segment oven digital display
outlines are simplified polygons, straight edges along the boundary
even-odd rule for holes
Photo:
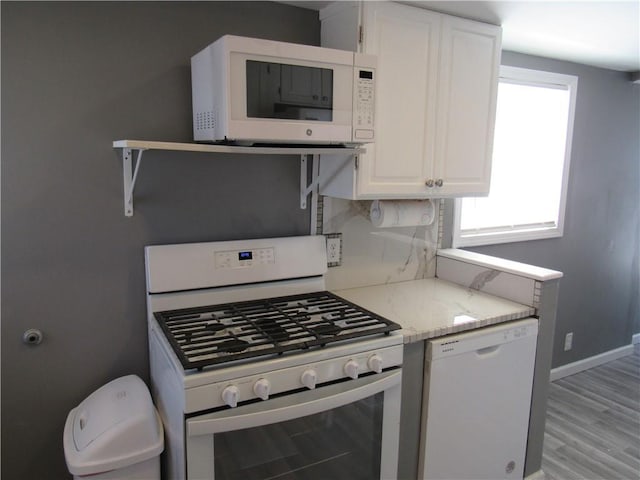
[[[248,260],[252,260],[252,251],[240,251],[242,252],[238,252],[238,257],[239,261]]]

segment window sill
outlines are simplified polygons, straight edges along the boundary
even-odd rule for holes
[[[460,233],[454,234],[452,241],[454,248],[462,247],[481,246],[508,243],[513,243],[527,241],[562,237],[562,229],[556,228],[535,229],[523,231],[502,232],[498,233],[470,234],[465,235]]]

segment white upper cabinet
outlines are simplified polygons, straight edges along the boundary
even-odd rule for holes
[[[323,46],[361,51],[378,56],[376,106],[376,144],[366,145],[367,153],[360,155],[357,163],[347,163],[341,158],[323,156],[320,163],[321,193],[342,198],[415,198],[482,195],[488,194],[500,53],[501,28],[404,5],[387,2],[339,3],[327,7],[321,13]]]
[[[436,150],[434,176],[443,180],[443,189],[451,196],[466,196],[488,194],[489,188],[500,57],[501,28],[448,16],[442,16],[442,37],[439,69],[438,108],[436,130]]]

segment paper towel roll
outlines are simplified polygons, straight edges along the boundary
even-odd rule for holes
[[[434,219],[434,206],[431,200],[405,200],[387,201],[377,200],[372,202],[370,210],[370,218],[373,225],[380,228],[393,227],[416,226],[421,226],[430,225]]]

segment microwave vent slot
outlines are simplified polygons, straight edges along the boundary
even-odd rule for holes
[[[198,112],[196,115],[196,130],[213,130],[215,127],[215,115],[213,111],[208,111],[204,112]]]

